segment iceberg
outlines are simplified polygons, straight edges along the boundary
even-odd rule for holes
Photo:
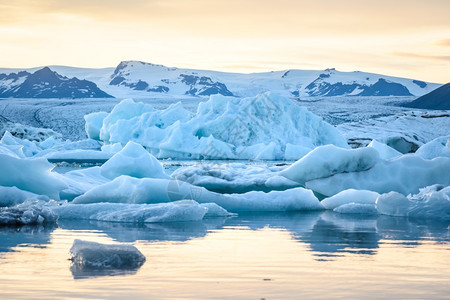
[[[61,180],[57,174],[52,173],[53,165],[43,158],[24,158],[24,159],[4,154],[0,154],[0,186],[15,186],[20,189],[41,195],[46,195],[55,200],[59,200],[59,192],[66,188],[66,185]]]
[[[192,200],[182,200],[168,203],[150,204],[136,204],[114,203],[73,204],[69,203],[54,208],[53,211],[58,215],[60,219],[81,219],[103,221],[129,223],[147,223],[170,222],[199,221],[208,213],[208,207],[203,206]],[[227,211],[221,211],[216,207],[211,207],[211,211],[210,216],[212,217],[218,214],[228,215]]]
[[[432,159],[438,157],[449,157],[450,159],[450,136],[444,136],[437,138],[421,146],[414,154],[425,159]]]
[[[16,226],[27,225],[44,225],[56,223],[58,216],[52,209],[55,204],[51,204],[47,202],[40,200],[29,200],[15,206],[9,207],[0,207],[0,225]]]
[[[23,156],[29,157],[33,156],[43,150],[33,142],[25,139],[21,139],[13,136],[10,132],[6,131],[5,132],[3,136],[0,141],[0,144],[7,147],[7,148],[14,149],[21,149],[19,150],[13,151],[20,157],[25,157]]]
[[[75,239],[70,250],[71,260],[73,264],[82,269],[135,269],[140,267],[145,263],[146,259],[145,257],[137,248],[132,245],[122,244],[113,244],[109,245]]]
[[[404,154],[387,145],[383,143],[379,142],[375,140],[372,140],[368,145],[367,147],[370,147],[376,149],[382,159],[386,160],[398,157]]]
[[[111,181],[99,186],[94,187],[82,195],[75,198],[71,203],[78,204],[97,203],[102,202],[119,203],[140,204],[163,203],[187,199],[194,200],[201,204],[206,203],[214,203],[231,212],[254,211],[284,211],[307,210],[319,210],[324,208],[319,201],[314,195],[312,191],[301,188],[297,188],[284,191],[274,191],[267,193],[254,191],[243,194],[220,194],[209,191],[202,187],[195,186],[185,182],[174,180],[151,178],[144,178],[140,179],[122,175]]]
[[[429,160],[411,154],[406,155],[387,161],[381,160],[369,169],[356,172],[341,173],[328,177],[311,180],[306,182],[305,186],[310,189],[327,196],[331,196],[348,189],[367,190],[373,191],[379,193],[387,193],[393,191],[406,195],[411,194],[418,193],[420,188],[436,184],[441,184],[446,186],[450,185],[450,158],[444,157],[440,157]]]
[[[349,189],[338,193],[331,197],[325,199],[321,201],[321,203],[325,209],[333,210],[338,207],[347,204],[352,203],[359,204],[370,205],[374,206],[377,198],[378,198],[379,194],[375,192],[364,190]]]
[[[43,195],[39,195],[29,192],[21,190],[14,186],[8,187],[0,186],[0,207],[5,207],[14,206],[22,203],[28,200],[35,200],[48,201],[51,199],[47,196]]]
[[[280,172],[280,175],[304,185],[308,181],[319,178],[323,178],[342,173],[355,172],[367,170],[373,167],[376,163],[380,161],[380,157],[376,149],[369,147],[354,149],[346,149],[331,145],[324,145],[316,148],[302,158],[286,169]]]
[[[381,214],[414,218],[432,218],[437,219],[450,220],[450,186],[437,185],[433,185],[420,189],[418,194],[405,196],[396,192],[392,192],[380,195],[376,201],[376,208]]]
[[[89,190],[97,186],[110,182],[110,179],[106,178],[101,175],[101,170],[99,166],[83,169],[73,170],[60,175],[60,179],[66,184],[67,188],[66,188],[59,193],[62,199],[70,200],[85,193]]]
[[[350,202],[352,203],[347,203],[337,207],[332,211],[343,214],[370,214],[368,215],[378,214],[378,212],[374,204],[368,204],[356,203]]]
[[[141,178],[147,177],[152,178],[163,178],[167,179],[171,177],[165,174],[164,169],[160,162],[140,145],[130,140],[122,150],[117,153],[101,166],[101,175],[107,178],[112,179],[116,178],[121,175],[127,175],[132,177]]]
[[[172,178],[198,186],[204,187],[208,190],[223,193],[241,193],[256,190],[264,191],[279,190],[285,190],[290,188],[299,187],[298,183],[279,175],[279,171],[286,166],[274,166],[268,167],[241,163],[215,164],[202,163],[192,166],[181,167],[172,173]]]
[[[102,127],[103,123],[103,120],[108,116],[108,112],[95,112],[84,116],[85,122],[85,130],[88,137],[88,138],[98,140],[100,139],[100,131]]]
[[[216,95],[211,96],[209,101],[199,104],[197,112],[193,115],[182,107],[181,103],[174,104],[164,110],[156,110],[144,103],[136,103],[130,99],[126,99],[116,105],[108,115],[96,113],[85,117],[88,136],[96,137],[108,144],[120,143],[124,145],[131,140],[142,145],[158,158],[201,159],[259,159],[264,160],[287,159],[297,159],[317,146],[331,144],[341,147],[348,147],[346,141],[335,128],[304,108],[286,98],[269,93],[264,93],[254,97],[240,99]],[[102,124],[99,134],[97,129],[102,119]]]

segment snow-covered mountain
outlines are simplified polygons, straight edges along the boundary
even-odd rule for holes
[[[18,73],[0,74],[0,97],[5,98],[91,98],[104,98],[112,96],[99,89],[95,83],[85,80],[81,80],[75,77],[69,78],[61,75],[47,67],[45,67],[32,73],[25,71],[19,71]]]
[[[334,69],[318,70],[291,70],[244,74],[213,71],[175,68],[136,61],[123,61],[116,68],[88,69],[59,66],[50,66],[51,69],[64,76],[80,78],[94,82],[102,90],[109,94],[119,98],[125,97],[146,98],[150,97],[195,96],[205,97],[215,94],[219,94],[227,96],[246,97],[253,96],[262,92],[271,91],[284,96],[297,98],[314,97],[345,96],[423,96],[442,85],[439,84],[357,71],[353,72],[341,72]],[[7,73],[6,69],[3,73]]]

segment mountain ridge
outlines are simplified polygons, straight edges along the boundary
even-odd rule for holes
[[[272,91],[291,98],[345,96],[422,96],[441,86],[440,84],[425,82],[420,80],[403,78],[359,71],[347,72],[340,72],[333,68],[322,70],[305,70],[291,69],[279,71],[252,73],[235,73],[207,70],[185,69],[131,60],[121,62],[114,68],[93,69],[59,66],[49,66],[63,76],[82,78],[93,82],[103,91],[116,97],[151,97],[186,96],[205,97],[216,94],[239,97],[249,97],[267,91]]]

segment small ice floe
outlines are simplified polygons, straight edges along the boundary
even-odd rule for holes
[[[0,225],[12,226],[31,225],[43,225],[56,223],[58,216],[52,209],[53,204],[40,200],[29,200],[18,205],[10,207],[6,207],[0,208]]]
[[[82,276],[117,275],[112,271],[135,271],[141,267],[146,261],[145,257],[135,246],[127,244],[113,244],[111,245],[75,239],[71,248],[70,252],[72,264],[71,269],[72,272],[75,277]],[[107,271],[107,273],[100,273],[103,271]]]

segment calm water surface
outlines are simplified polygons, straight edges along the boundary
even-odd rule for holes
[[[447,222],[418,221],[383,216],[361,217],[336,214],[332,212],[280,213],[246,214],[226,219],[210,219],[203,222],[154,224],[142,226],[113,223],[61,221],[58,226],[49,228],[39,227],[0,228],[0,295],[1,299],[22,298],[44,299],[57,298],[164,299],[209,298],[256,299],[345,298],[360,299],[365,298],[376,299],[385,298],[448,299],[450,295],[450,233]],[[137,270],[92,271],[75,268],[69,260],[69,250],[75,238],[106,243],[132,243],[147,257],[145,264]]]

